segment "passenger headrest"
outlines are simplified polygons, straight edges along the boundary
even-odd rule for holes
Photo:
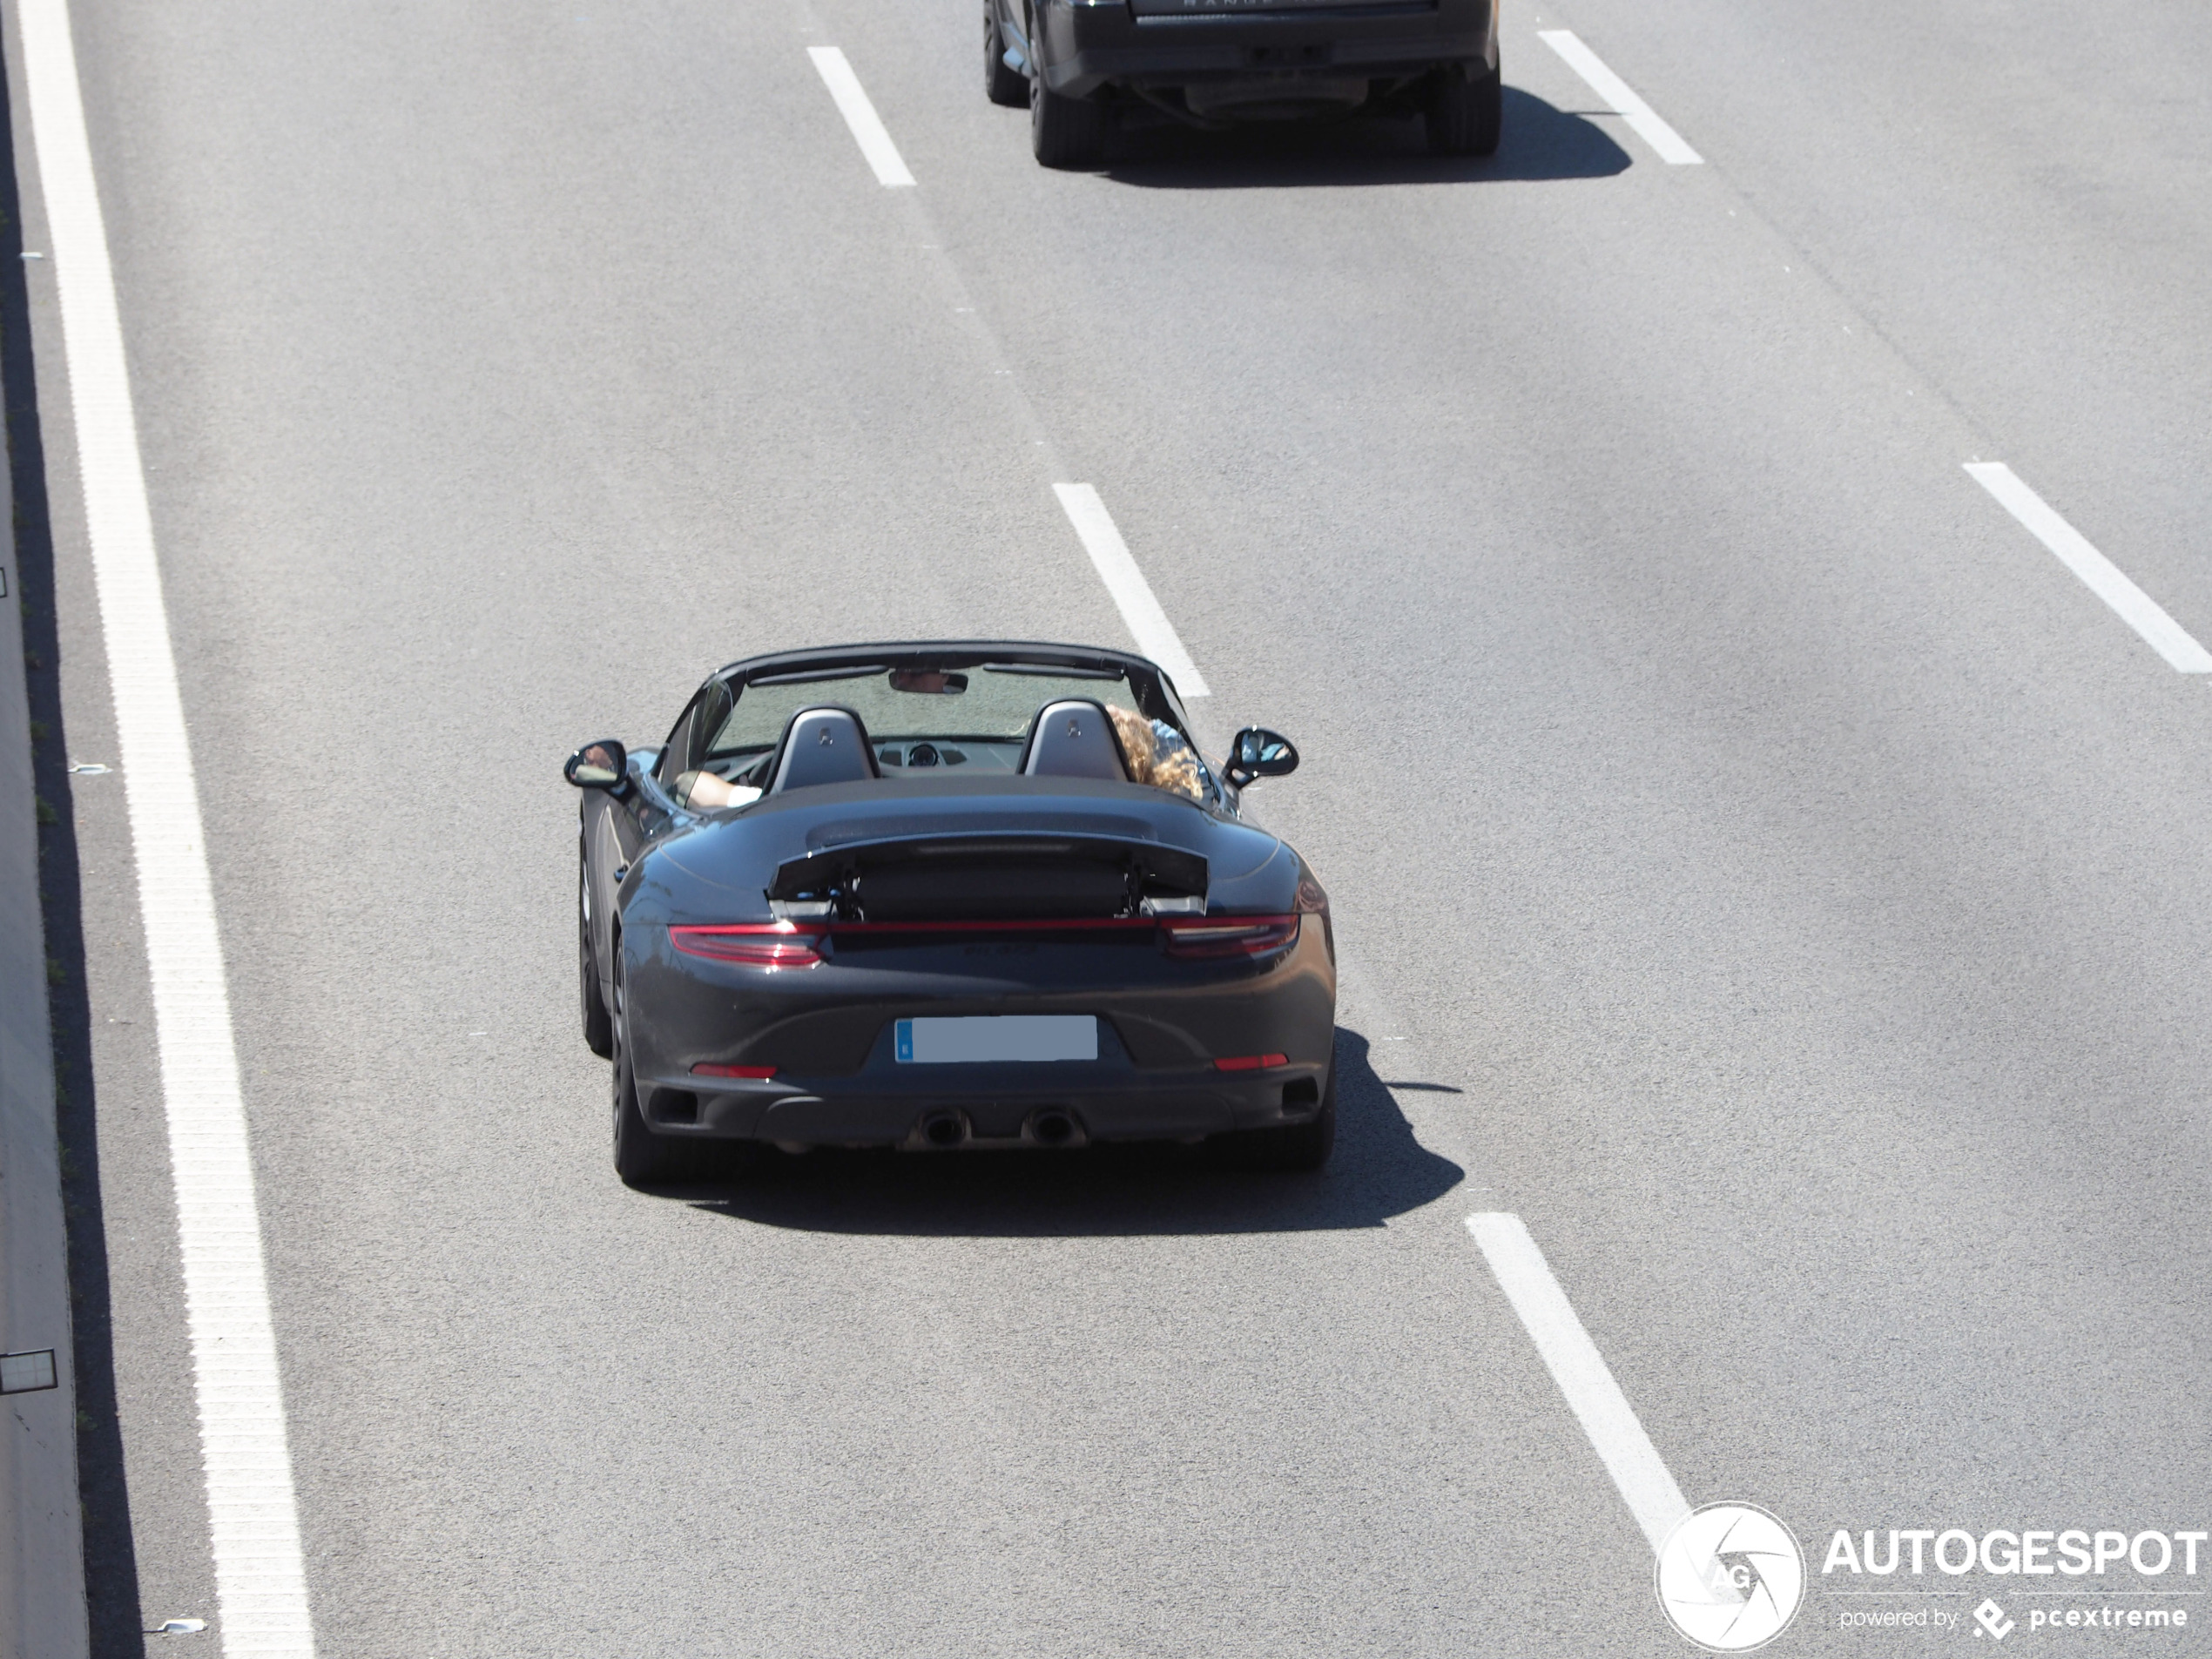
[[[876,779],[881,774],[860,717],[849,710],[833,705],[801,710],[791,718],[779,741],[766,792],[771,794],[801,787]]]
[[[1097,701],[1069,699],[1050,703],[1041,711],[1033,724],[1019,770],[1025,775],[1086,778],[1128,782],[1130,775],[1109,717]]]

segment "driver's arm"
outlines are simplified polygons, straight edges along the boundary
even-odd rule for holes
[[[693,811],[712,811],[751,802],[758,798],[761,791],[750,786],[735,785],[711,772],[698,771],[681,773],[676,780],[673,793],[678,803]]]

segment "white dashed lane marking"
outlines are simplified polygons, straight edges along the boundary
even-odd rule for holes
[[[2172,667],[2183,673],[2212,673],[2212,655],[2004,463],[1967,463],[1965,469]]]
[[[1122,614],[1140,652],[1164,670],[1185,698],[1209,696],[1210,691],[1093,486],[1086,483],[1056,482],[1053,487],[1094,565]]]
[[[179,1218],[179,1250],[224,1656],[311,1659],[314,1648],[283,1403],[245,1112],[199,803],[163,598],[108,249],[87,138],[66,0],[24,0],[18,11],[34,139],[51,244],[90,550],[116,713],[120,760],[138,884]]]
[[[911,186],[916,183],[842,51],[833,46],[808,48],[810,57],[866,159],[881,185],[887,186]]]
[[[1556,1280],[1524,1223],[1516,1214],[1486,1211],[1467,1217],[1468,1230],[1656,1554],[1689,1510],[1687,1501]]]
[[[1703,158],[1632,89],[1569,30],[1539,30],[1540,37],[1669,165],[1699,165]]]
[[[1138,651],[1164,671],[1185,698],[1206,698],[1211,691],[1093,486],[1086,483],[1056,482],[1052,486],[1093,564],[1120,612]],[[844,53],[835,46],[808,47],[809,56],[867,160],[884,185],[910,186],[916,184]],[[959,315],[976,314],[948,260],[939,260],[939,273]],[[994,364],[989,372],[994,379],[1019,381],[1012,368]],[[1026,422],[1037,430],[1037,421],[1022,400]],[[1035,437],[1031,447],[1049,450],[1046,438]],[[939,253],[939,242],[922,244],[923,252]]]

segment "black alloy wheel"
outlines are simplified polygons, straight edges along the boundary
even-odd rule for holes
[[[1432,154],[1451,156],[1489,156],[1494,154],[1501,138],[1502,92],[1500,68],[1494,66],[1472,79],[1457,66],[1440,71],[1431,85],[1425,117],[1428,149]]]
[[[995,0],[984,0],[983,16],[985,90],[989,101],[995,105],[1011,108],[1025,107],[1028,100],[1028,78],[1020,71],[1009,67],[1005,61],[1005,44]]]

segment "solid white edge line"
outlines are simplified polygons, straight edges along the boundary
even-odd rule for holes
[[[1124,619],[1140,652],[1165,671],[1184,698],[1209,697],[1210,690],[1140,570],[1095,488],[1088,483],[1055,482],[1053,488],[1094,565]]]
[[[1656,1554],[1690,1507],[1549,1269],[1539,1247],[1517,1214],[1483,1211],[1467,1217],[1467,1224],[1499,1283]]]
[[[1968,462],[1963,469],[2174,668],[2183,673],[2212,673],[2212,655],[2005,464]]]
[[[20,0],[19,17],[32,128],[50,233],[91,551],[116,713],[119,754],[138,878],[179,1213],[179,1237],[224,1655],[311,1656],[314,1648],[249,1146],[199,805],[164,606],[109,255],[84,122],[66,0]]]
[[[865,158],[884,186],[912,186],[916,183],[851,65],[839,47],[809,47],[809,55]]]
[[[1653,148],[1662,160],[1670,165],[1701,165],[1703,158],[1570,30],[1538,30],[1540,37]]]

